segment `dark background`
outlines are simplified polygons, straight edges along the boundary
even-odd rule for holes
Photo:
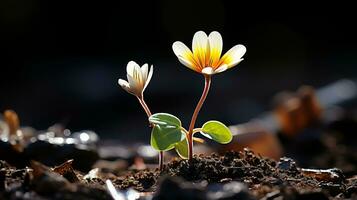
[[[246,7],[237,1],[118,1],[111,3],[105,1],[85,2],[78,1],[0,0],[0,49],[2,50],[0,64],[0,111],[10,108],[17,111],[21,118],[22,125],[30,125],[38,129],[44,129],[55,123],[62,123],[72,130],[93,129],[103,137],[127,138],[134,139],[140,138],[148,140],[149,134],[145,114],[134,97],[128,94],[117,85],[117,78],[125,78],[127,61],[133,60],[141,64],[148,63],[154,65],[154,74],[152,80],[145,93],[147,102],[153,112],[169,112],[180,117],[187,127],[203,86],[203,78],[179,63],[171,48],[173,41],[181,40],[190,47],[193,35],[198,29],[208,33],[215,30],[219,31],[223,37],[225,51],[237,44],[244,44],[247,48],[247,52],[242,63],[227,72],[214,76],[211,91],[199,117],[198,124],[210,119],[218,119],[229,124],[244,122],[270,108],[271,99],[277,92],[288,89],[295,90],[302,84],[309,84],[318,87],[341,78],[355,78],[357,74],[355,17],[346,12],[340,13],[319,10],[309,11],[302,10],[292,11],[291,7],[280,9]]]

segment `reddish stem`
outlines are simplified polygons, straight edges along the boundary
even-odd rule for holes
[[[143,94],[141,97],[137,97],[139,101],[146,113],[149,118],[152,114],[143,97]]]
[[[139,101],[146,113],[148,117],[149,118],[152,114],[143,97],[143,95],[139,96],[141,97],[137,97]],[[159,151],[159,167],[160,171],[163,170],[164,162],[164,155],[163,151]]]
[[[192,160],[193,156],[193,131],[197,117],[202,106],[208,94],[210,88],[211,80],[211,76],[209,75],[204,75],[205,79],[205,84],[203,92],[199,101],[194,111],[190,124],[188,132],[187,137],[189,152],[189,160]]]

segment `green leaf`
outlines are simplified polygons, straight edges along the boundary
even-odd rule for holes
[[[228,127],[222,123],[221,122],[212,120],[205,123],[202,127],[202,129],[201,134],[208,138],[213,140],[217,142],[222,144],[226,144],[230,142],[232,139],[232,135]]]
[[[180,127],[172,126],[159,125],[155,125],[152,130],[151,137],[151,146],[155,149],[159,151],[167,151],[173,149],[175,146],[175,144],[185,139],[185,135],[186,134],[181,131]]]
[[[171,114],[167,113],[155,113],[149,117],[149,121],[154,124],[157,125],[172,126],[181,127],[181,121],[175,116]]]
[[[185,139],[180,142],[176,143],[175,148],[175,149],[177,153],[181,158],[186,159],[188,158],[188,143],[186,137],[185,138]]]

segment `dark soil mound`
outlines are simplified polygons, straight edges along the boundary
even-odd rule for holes
[[[160,173],[157,171],[141,171],[128,176],[123,179],[116,179],[115,182],[119,188],[123,188],[133,187],[140,191],[152,191],[156,190],[156,183],[160,176],[180,177],[188,181],[195,183],[200,183],[204,182],[208,184],[215,183],[224,183],[232,181],[242,182],[247,185],[252,195],[259,199],[273,195],[276,197],[287,197],[284,199],[295,199],[301,196],[308,195],[328,197],[349,198],[353,194],[357,196],[357,178],[346,179],[341,171],[337,169],[325,170],[311,170],[298,168],[293,160],[288,158],[283,158],[278,162],[255,155],[252,151],[246,150],[242,152],[229,152],[222,156],[217,155],[205,156],[195,156],[192,161],[184,160],[174,160],[167,164],[164,171]]]
[[[241,152],[229,152],[222,156],[217,155],[205,156],[195,156],[192,161],[176,159],[166,165],[164,171],[152,170],[133,171],[125,176],[117,176],[111,173],[99,170],[90,176],[86,176],[72,169],[70,161],[59,167],[49,169],[39,164],[34,165],[30,168],[18,169],[11,167],[4,162],[0,163],[0,199],[112,199],[105,189],[105,180],[110,179],[116,187],[122,189],[133,188],[156,199],[208,199],[212,200],[233,199],[326,199],[357,199],[357,176],[346,178],[339,169],[321,170],[302,169],[297,167],[294,161],[288,158],[283,158],[278,162],[255,155],[252,151],[246,150]]]

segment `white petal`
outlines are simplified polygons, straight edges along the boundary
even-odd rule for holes
[[[153,73],[153,65],[151,65],[148,75],[146,80],[145,87],[144,85],[143,91],[144,91],[151,80]]]
[[[215,70],[215,73],[220,73],[227,70],[228,68],[229,67],[225,64],[221,65],[220,67]]]
[[[211,75],[215,73],[214,69],[211,67],[205,67],[204,70],[203,68],[201,72],[204,74]]]
[[[145,63],[141,68],[141,72],[142,76],[144,82],[146,82],[147,77],[148,73],[148,64]]]
[[[223,64],[227,64],[228,68],[230,68],[234,66],[239,63],[239,62],[243,60],[241,59],[245,53],[246,51],[246,47],[242,45],[237,45],[233,47],[222,57],[223,63]]]
[[[231,62],[228,68],[229,68],[233,67],[237,65],[242,61],[244,60],[242,57],[241,59],[233,61],[234,62]]]
[[[133,73],[135,69],[140,68],[140,66],[134,61],[129,61],[127,65],[126,71],[127,69],[127,74],[128,74],[133,77]]]
[[[122,79],[119,79],[118,82],[121,87],[126,91],[129,93],[134,94],[131,90],[131,89],[128,82]]]
[[[188,60],[185,59],[181,57],[178,57],[178,58],[180,62],[181,63],[187,67],[195,71],[196,71],[196,69],[193,64],[194,63],[192,63]]]
[[[177,41],[173,43],[172,48],[175,54],[178,58],[181,63],[187,67],[193,70],[195,70],[195,63],[192,52],[191,51],[186,45],[179,41]]]
[[[199,31],[195,33],[193,38],[192,45],[192,49],[194,53],[198,48],[200,48],[206,49],[206,47],[208,42],[208,38],[205,32],[201,31]]]
[[[218,64],[221,54],[223,46],[223,42],[222,37],[220,33],[216,31],[214,31],[210,33],[208,37],[210,48],[210,64],[214,66]]]
[[[136,79],[137,84],[141,85],[145,85],[144,84],[143,76],[142,75],[140,66],[135,62],[134,61],[130,61],[127,65],[127,74],[129,74],[135,81]]]
[[[209,46],[208,37],[205,32],[201,31],[199,31],[194,34],[194,35],[192,43],[192,49],[194,57],[200,65],[201,68],[204,68],[206,64],[206,58],[208,61],[209,57]]]
[[[188,55],[189,56],[192,57],[192,53],[190,49],[183,43],[179,41],[177,41],[173,43],[172,48],[176,56],[178,57],[180,56],[186,58],[184,59],[189,59]]]
[[[128,74],[127,73],[127,77],[130,89],[130,92],[135,95],[139,96],[141,93],[143,89],[141,85],[131,76]]]
[[[121,87],[127,87],[128,89],[129,85],[129,84],[126,80],[120,79],[119,78],[118,83]]]

